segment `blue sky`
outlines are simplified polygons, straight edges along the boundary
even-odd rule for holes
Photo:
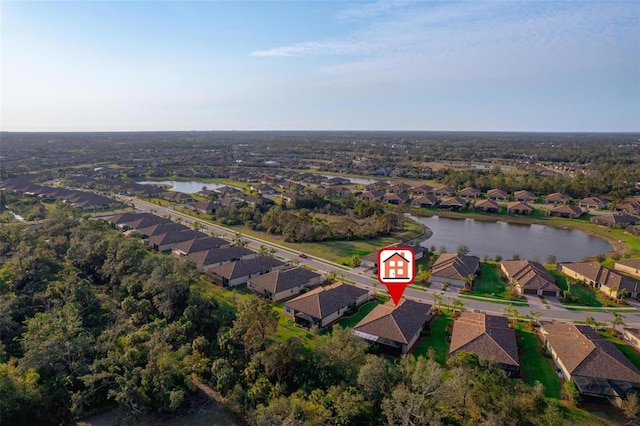
[[[29,2],[0,0],[1,26],[1,93],[0,129],[16,131],[135,130],[393,130],[640,131],[640,1],[615,2],[481,1],[463,2],[389,1],[369,2],[313,1],[187,1]]]

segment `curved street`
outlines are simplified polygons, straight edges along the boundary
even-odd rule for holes
[[[610,322],[614,317],[612,311],[617,310],[623,315],[625,324],[629,326],[640,326],[640,303],[630,300],[630,308],[589,308],[589,310],[569,310],[556,300],[552,298],[545,299],[548,304],[543,304],[537,296],[526,296],[529,306],[518,306],[471,299],[460,297],[455,288],[444,291],[440,289],[420,289],[413,286],[406,288],[404,297],[433,304],[436,297],[440,296],[441,303],[446,305],[455,300],[459,300],[464,303],[465,309],[500,315],[504,315],[507,307],[512,306],[523,316],[530,315],[535,312],[540,312],[540,319],[564,321],[570,322],[579,321],[584,321],[587,316],[594,318],[597,322]],[[320,272],[333,272],[360,287],[366,288],[376,292],[386,292],[383,285],[379,283],[370,272],[361,267],[350,269],[346,267],[306,253],[307,258],[300,258],[297,251],[259,238],[240,233],[243,239],[247,241],[249,247],[257,251],[260,246],[264,246],[270,249],[275,249],[274,255],[285,260],[295,258]],[[141,211],[150,212],[171,217],[187,224],[194,222],[198,223],[200,229],[229,239],[234,239],[237,233],[224,227],[176,211],[171,207],[160,206],[133,197],[123,196],[117,196],[123,201]]]

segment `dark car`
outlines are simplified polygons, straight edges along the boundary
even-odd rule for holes
[[[303,253],[300,253],[298,256],[302,258],[305,258],[306,260],[307,256],[307,255]]]

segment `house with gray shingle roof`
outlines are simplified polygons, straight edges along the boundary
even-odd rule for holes
[[[632,275],[636,277],[640,278],[640,258],[634,258],[636,259],[631,259],[619,261],[616,261],[613,268],[624,273]]]
[[[510,283],[514,284],[519,294],[529,294],[541,296],[547,296],[560,297],[560,289],[556,284],[555,278],[538,262],[523,260],[512,260],[510,261],[502,261],[500,264],[501,271],[505,274]]]
[[[378,345],[381,351],[390,355],[397,356],[408,353],[418,339],[426,323],[430,318],[432,305],[402,298],[397,308],[391,300],[383,305],[378,305],[354,327],[353,334],[363,339],[368,343]]]
[[[225,248],[230,247],[230,242],[221,238],[211,237],[206,237],[204,238],[200,238],[184,241],[177,244],[173,247],[172,252],[174,255],[185,256],[190,254],[217,248]]]
[[[268,273],[275,270],[284,268],[284,263],[272,257],[260,256],[253,258],[234,261],[210,269],[206,272],[215,282],[223,287],[234,287],[245,283],[251,278]]]
[[[605,398],[617,406],[628,393],[640,393],[640,372],[612,342],[602,337],[589,326],[555,322],[541,321],[540,333],[553,359],[566,379],[573,381],[580,393],[586,396],[601,398]]]
[[[199,251],[193,253],[187,254],[187,259],[194,263],[202,270],[206,271],[210,269],[233,261],[246,259],[257,258],[257,253],[245,247],[239,246],[234,246],[232,247],[226,247],[212,248],[207,250]]]
[[[196,238],[202,238],[207,237],[207,235],[199,231],[187,229],[188,230],[176,231],[170,231],[163,234],[159,234],[151,236],[146,240],[154,249],[160,252],[170,250],[178,243]]]
[[[247,288],[257,294],[273,301],[277,301],[292,297],[298,294],[303,290],[321,284],[323,280],[323,276],[303,267],[277,270],[251,279],[247,281]]]
[[[462,312],[453,325],[449,353],[449,357],[453,358],[457,352],[462,351],[477,354],[479,359],[494,362],[510,375],[517,374],[520,368],[517,344],[515,331],[509,325],[507,318],[503,317],[472,312]]]
[[[283,307],[283,313],[295,320],[296,324],[306,327],[310,327],[316,325],[321,328],[325,327],[342,317],[347,310],[359,306],[369,300],[370,295],[368,290],[362,289],[355,286],[339,282],[328,286],[317,288],[299,296],[285,303]]]

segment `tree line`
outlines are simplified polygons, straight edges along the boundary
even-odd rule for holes
[[[508,378],[502,370],[471,355],[457,356],[448,370],[429,358],[409,356],[394,362],[369,354],[366,344],[352,336],[350,329],[338,327],[303,344],[298,338],[279,340],[274,337],[279,317],[270,303],[254,298],[231,308],[204,291],[203,277],[187,262],[150,252],[138,239],[126,237],[109,227],[106,222],[59,217],[36,231],[18,225],[0,226],[0,406],[3,424],[62,424],[80,416],[118,407],[134,415],[152,412],[173,412],[182,408],[194,390],[193,377],[225,396],[228,406],[249,423],[262,425],[433,424],[556,424],[559,406],[544,400],[542,386],[530,387],[521,381]]]

